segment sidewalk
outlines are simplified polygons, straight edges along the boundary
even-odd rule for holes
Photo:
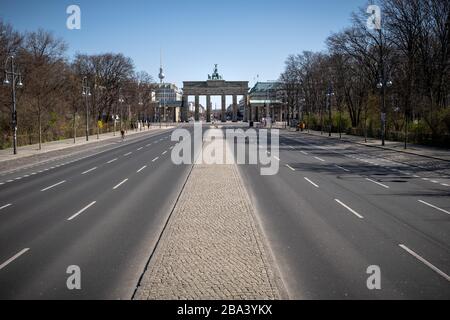
[[[0,150],[0,163],[5,161],[18,159],[35,155],[43,154],[48,152],[61,150],[69,148],[98,143],[110,139],[116,138],[120,138],[120,131],[117,131],[115,137],[112,132],[108,133],[100,134],[97,140],[97,135],[89,135],[89,141],[86,141],[86,137],[76,137],[76,143],[73,142],[73,138],[43,143],[41,151],[39,149],[39,145],[37,144],[23,146],[19,146],[17,150],[19,154],[15,155],[13,153],[13,149],[11,148]],[[132,136],[136,134],[155,131],[160,130],[159,126],[155,126],[148,129],[142,129],[142,131],[138,131],[134,130],[127,132],[126,136]],[[174,127],[164,127],[163,125],[162,129],[169,129]]]
[[[281,281],[276,277],[264,239],[258,227],[255,215],[248,196],[234,165],[195,165],[159,243],[156,248],[133,299],[142,300],[166,299],[171,300],[237,299],[250,300],[271,300],[283,298]]]
[[[385,140],[385,147],[381,146],[381,140],[372,138],[368,138],[366,143],[364,137],[344,134],[342,134],[342,141],[354,143],[371,147],[381,148],[382,149],[416,155],[433,159],[446,161],[450,161],[450,149],[439,148],[419,145],[411,144],[407,144],[407,150],[404,149],[404,142],[390,141]],[[298,134],[308,134],[316,136],[321,136],[325,138],[329,138],[329,132],[324,132],[322,136],[320,131],[316,131],[310,130],[309,133],[306,131]],[[339,139],[339,133],[332,133],[332,139]],[[288,131],[295,132],[294,130],[290,130]]]

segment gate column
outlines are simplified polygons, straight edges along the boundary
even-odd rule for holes
[[[232,114],[232,120],[233,122],[237,122],[237,96],[235,95],[233,95],[233,99]]]
[[[221,105],[222,111],[221,120],[222,122],[226,122],[226,96],[224,95],[222,95],[222,107]]]
[[[199,97],[197,94],[195,97],[195,121],[199,121],[200,120],[199,113]]]

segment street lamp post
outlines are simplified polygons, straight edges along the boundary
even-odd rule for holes
[[[90,89],[87,77],[85,76],[82,81],[82,95],[85,99],[86,113],[86,141],[89,141],[89,117],[88,100],[91,95]]]
[[[385,146],[386,126],[386,88],[390,88],[393,84],[391,80],[386,80],[385,73],[386,72],[382,71],[380,80],[377,84],[377,88],[381,91],[381,122],[381,130],[382,146]]]
[[[6,87],[7,86],[11,85],[12,91],[11,89],[12,109],[12,118],[13,140],[13,152],[15,156],[17,153],[17,122],[16,99],[16,85],[18,89],[19,88],[23,87],[22,76],[20,72],[16,69],[15,62],[15,56],[9,56],[5,61],[5,77],[3,83]],[[8,71],[8,62],[10,62],[10,68]]]
[[[94,102],[97,115],[97,140],[99,140],[100,128],[100,122],[103,126],[102,120],[103,122],[103,115],[99,115],[98,98],[98,92],[106,89],[106,87],[98,84],[97,81],[97,77],[95,77],[94,92]]]
[[[141,95],[140,94],[138,104],[142,110],[142,118],[141,115],[141,110],[139,110],[138,123],[141,122],[140,126],[139,131],[142,131],[142,126],[144,126],[144,118],[146,117],[143,109],[144,103],[143,103]]]
[[[386,88],[392,87],[392,81],[386,78],[386,73],[384,61],[383,35],[381,27],[378,28],[379,36],[379,58],[380,62],[379,67],[380,80],[377,84],[377,88],[380,90],[381,97],[381,134],[382,146],[385,146],[386,126]]]
[[[331,99],[334,95],[333,88],[332,90],[332,85],[330,84],[326,95],[327,99],[327,104],[329,115],[329,137],[331,137],[332,133],[332,116],[331,103]]]
[[[120,130],[123,130],[123,103],[125,102],[124,98],[120,95],[118,100],[120,104]]]

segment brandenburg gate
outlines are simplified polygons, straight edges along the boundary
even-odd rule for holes
[[[212,75],[208,75],[208,81],[187,81],[183,82],[183,104],[184,108],[183,113],[183,119],[186,120],[189,103],[189,96],[195,96],[195,121],[199,121],[200,117],[199,107],[200,105],[200,96],[206,96],[206,118],[207,122],[211,122],[211,111],[212,107],[211,102],[211,96],[222,96],[221,108],[221,121],[226,123],[226,96],[228,95],[233,97],[232,111],[232,121],[236,123],[237,119],[238,103],[237,96],[242,94],[244,105],[244,121],[247,120],[248,93],[249,89],[248,85],[248,81],[225,81],[218,73],[217,65],[216,64]]]

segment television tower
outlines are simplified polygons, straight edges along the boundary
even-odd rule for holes
[[[162,84],[164,80],[165,76],[163,71],[162,60],[162,50],[161,48],[160,55],[160,71],[158,77],[160,79],[160,83]]]

